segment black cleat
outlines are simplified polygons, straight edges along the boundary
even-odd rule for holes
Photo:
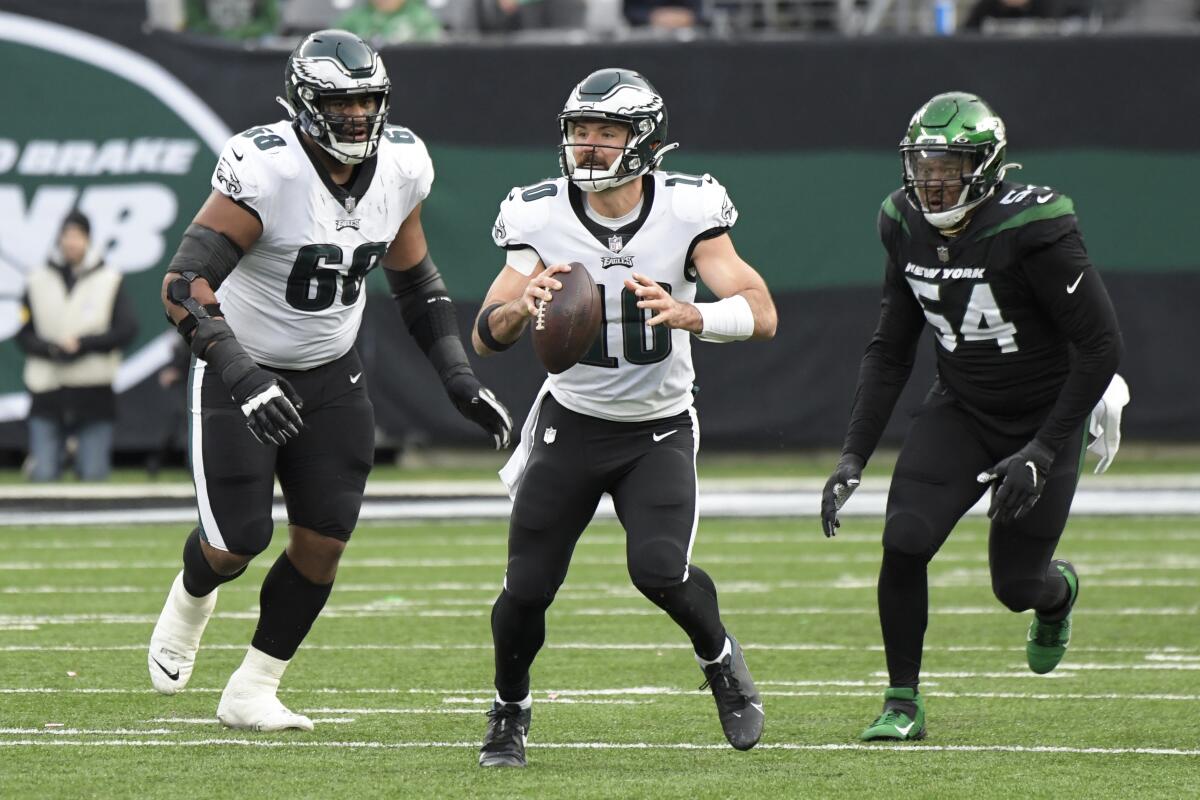
[[[531,709],[523,709],[516,703],[502,703],[494,701],[492,709],[487,714],[489,721],[487,730],[480,752],[479,763],[481,767],[525,767],[527,762],[525,752],[527,735],[531,724]]]
[[[726,738],[735,749],[743,751],[753,748],[761,737],[764,720],[763,706],[747,667],[741,647],[733,637],[728,636],[731,647],[730,654],[717,663],[702,667],[707,680],[698,688],[710,688],[717,706],[719,718]]]

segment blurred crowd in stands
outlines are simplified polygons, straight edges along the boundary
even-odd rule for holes
[[[575,41],[628,38],[673,38],[786,35],[816,33],[852,35],[891,34],[951,34],[959,32],[1011,35],[1094,33],[1100,30],[1122,32],[1181,32],[1200,28],[1200,0],[146,0],[150,27],[208,35],[257,44],[287,46],[289,39],[326,26],[351,30],[378,46],[411,43],[453,42],[498,36],[534,40],[541,38]]]

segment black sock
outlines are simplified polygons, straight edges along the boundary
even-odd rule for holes
[[[878,585],[878,604],[891,688],[918,688],[924,634],[927,626],[928,610],[927,558],[885,550]]]
[[[495,654],[495,685],[499,698],[506,703],[516,703],[526,698],[530,692],[530,679],[529,670],[545,639],[545,614],[550,602],[529,604],[522,602],[503,589],[492,608],[491,623]]]
[[[697,654],[704,660],[715,660],[724,648],[727,633],[720,618],[715,586],[710,576],[698,567],[689,566],[689,578],[682,583],[663,587],[648,587],[637,585],[638,590],[654,604],[665,611],[688,635]]]
[[[315,584],[303,576],[294,566],[284,551],[272,566],[263,582],[260,594],[260,617],[251,645],[257,649],[275,658],[290,661],[329,598],[333,584]]]
[[[1052,562],[1046,574],[1043,592],[1034,607],[1037,615],[1041,620],[1048,622],[1058,622],[1065,618],[1070,612],[1070,589],[1066,578]]]
[[[221,584],[231,581],[244,573],[246,566],[231,575],[221,575],[214,571],[203,554],[199,526],[187,536],[183,550],[183,586],[190,595],[197,598],[207,596]]]

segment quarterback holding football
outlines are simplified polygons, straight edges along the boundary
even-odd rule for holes
[[[528,416],[517,451],[501,474],[515,499],[510,521],[507,571],[492,613],[496,695],[480,757],[482,766],[525,766],[525,740],[531,721],[530,667],[545,639],[545,614],[564,580],[575,544],[589,523],[603,494],[610,493],[626,533],[628,571],[636,588],[686,632],[714,697],[725,736],[740,751],[754,747],[762,732],[763,710],[740,647],[722,624],[713,580],[690,560],[697,524],[696,452],[700,435],[693,403],[692,336],[713,343],[772,338],[777,322],[773,303],[762,277],[736,254],[729,232],[738,214],[724,187],[711,176],[664,172],[659,165],[671,149],[664,100],[644,76],[627,69],[601,69],[574,87],[559,117],[561,177],[510,191],[492,230],[495,243],[506,251],[506,262],[487,294],[472,339],[481,356],[505,350],[520,337],[542,303],[552,307],[570,269],[586,269],[598,288],[602,309],[600,331],[580,361],[548,377]],[[698,281],[703,281],[719,299],[711,303],[695,303]]]

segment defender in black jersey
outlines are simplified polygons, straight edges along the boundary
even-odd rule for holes
[[[822,522],[827,537],[840,525],[836,514],[856,487],[910,373],[920,332],[928,321],[936,333],[937,378],[909,431],[895,467],[887,505],[878,599],[890,681],[882,715],[863,732],[861,739],[916,739],[925,736],[923,697],[917,691],[927,612],[927,566],[957,522],[991,486],[989,558],[994,595],[1012,611],[1036,610],[1027,641],[1028,662],[1036,673],[1050,672],[1061,660],[1070,637],[1070,612],[1078,593],[1078,579],[1070,562],[1053,559],[1076,486],[1088,418],[1114,375],[1123,348],[1115,315],[1102,281],[1089,261],[1070,198],[1048,187],[1006,181],[1004,124],[980,98],[962,92],[936,95],[913,116],[901,147],[905,186],[883,200],[878,227],[887,258],[879,324],[862,360],[852,413],[840,460],[822,495]]]

